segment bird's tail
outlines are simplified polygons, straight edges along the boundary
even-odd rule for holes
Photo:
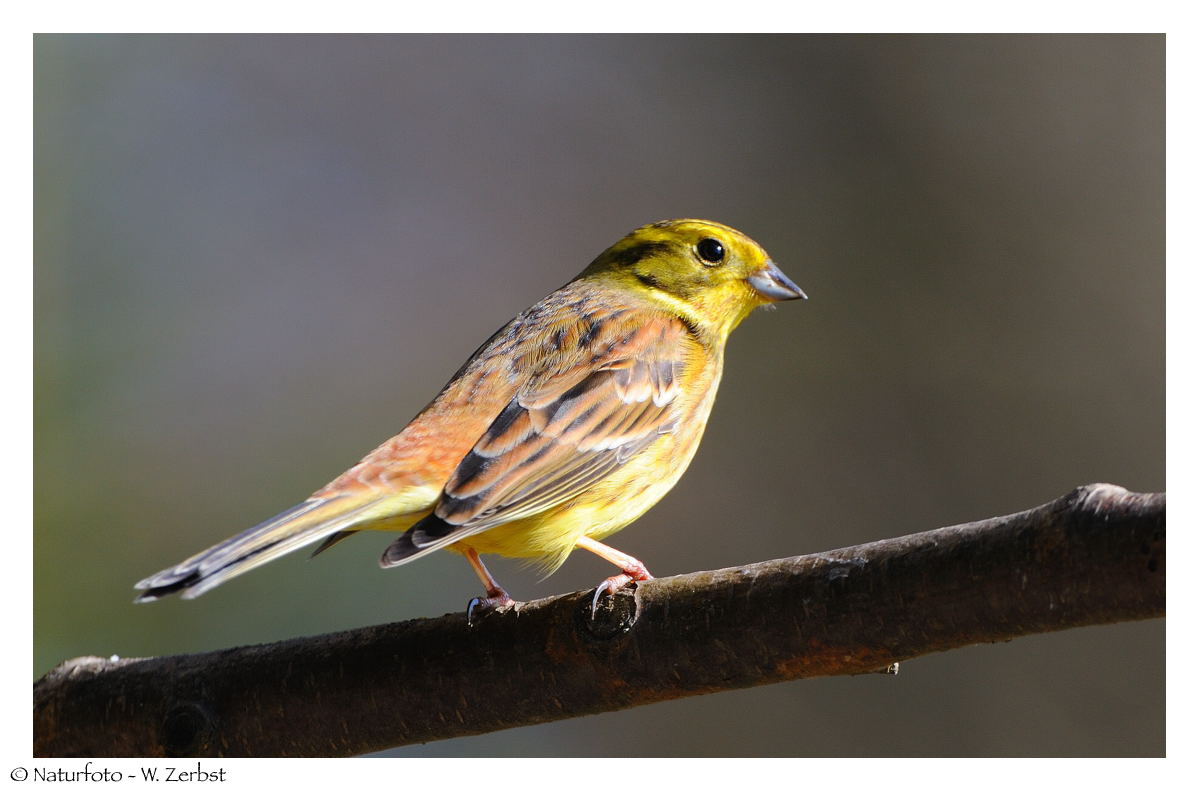
[[[138,582],[135,587],[143,591],[134,601],[148,602],[179,591],[184,599],[194,598],[231,578],[265,563],[281,555],[322,539],[348,527],[374,519],[384,502],[379,499],[364,500],[356,497],[335,496],[324,498],[312,498],[186,560]]]

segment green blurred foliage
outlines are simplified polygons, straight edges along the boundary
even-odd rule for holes
[[[751,317],[731,339],[723,387],[700,454],[673,494],[612,542],[661,576],[837,547],[1031,507],[1089,481],[1109,481],[1142,491],[1165,489],[1165,37],[1159,36],[56,36],[35,37],[35,673],[77,654],[154,655],[221,648],[462,609],[477,587],[467,565],[448,553],[386,574],[375,566],[387,536],[359,537],[314,561],[289,556],[194,601],[132,606],[132,582],[298,501],[404,425],[492,329],[569,278],[631,227],[667,217],[700,216],[733,224],[761,242],[812,299]],[[398,755],[1164,755],[1164,621],[1078,630],[906,662],[899,676],[817,680],[724,694],[395,751]],[[494,570],[517,598],[531,598],[592,586],[610,571],[594,558],[575,557],[548,582],[504,560]]]

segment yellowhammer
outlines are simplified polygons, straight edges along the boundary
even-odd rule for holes
[[[579,276],[511,320],[480,347],[435,398],[406,428],[302,503],[137,584],[143,602],[178,591],[187,599],[285,553],[323,539],[317,553],[361,529],[402,531],[380,558],[384,568],[399,565],[443,547],[465,555],[487,590],[486,605],[503,605],[512,601],[479,560],[480,552],[538,560],[548,570],[557,569],[576,546],[594,552],[619,567],[622,572],[599,585],[596,595],[651,576],[640,561],[599,542],[645,513],[676,484],[696,451],[716,395],[727,336],[756,306],[805,296],[754,241],[727,225],[685,218],[640,227],[601,254]]]

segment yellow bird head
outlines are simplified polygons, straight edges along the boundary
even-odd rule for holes
[[[737,230],[719,223],[694,219],[677,219],[655,223],[638,228],[598,256],[581,275],[581,279],[605,280],[639,292],[688,321],[697,329],[723,342],[731,331],[755,308],[777,301],[806,298],[804,292],[783,273],[759,244]]]

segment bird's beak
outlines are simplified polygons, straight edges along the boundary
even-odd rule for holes
[[[748,277],[747,282],[763,297],[771,302],[798,299],[808,299],[803,290],[787,277],[772,260],[768,260],[766,266]]]

